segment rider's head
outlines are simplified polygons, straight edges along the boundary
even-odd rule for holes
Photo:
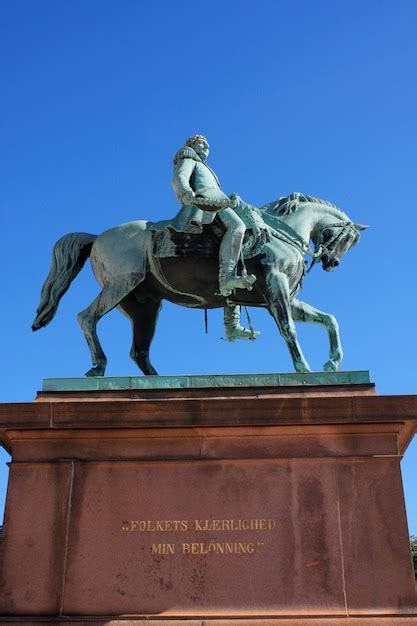
[[[185,145],[191,147],[204,162],[207,159],[209,152],[210,147],[206,138],[203,135],[197,134],[187,139],[187,140]]]

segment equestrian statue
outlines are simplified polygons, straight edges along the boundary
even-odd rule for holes
[[[240,325],[240,309],[242,305],[268,308],[287,344],[296,372],[311,372],[298,342],[295,321],[318,323],[327,329],[330,343],[329,358],[322,368],[327,371],[337,371],[343,356],[336,318],[301,301],[297,296],[306,273],[307,257],[311,257],[310,268],[319,262],[325,271],[332,271],[338,266],[343,255],[357,243],[365,226],[353,223],[346,214],[329,202],[301,193],[294,193],[257,208],[246,203],[236,194],[228,196],[222,192],[218,178],[206,162],[209,151],[208,141],[203,135],[193,135],[174,156],[173,188],[182,207],[173,219],[156,222],[139,220],[120,225],[101,234],[73,233],[64,236],[54,245],[50,271],[42,289],[40,302],[32,328],[35,331],[47,325],[54,317],[60,300],[89,257],[97,280],[103,290],[77,317],[90,350],[93,365],[85,376],[104,376],[107,360],[96,332],[97,322],[108,312],[116,307],[132,320],[133,340],[130,355],[145,375],[158,375],[148,356],[163,299],[191,308],[208,309],[223,307],[226,339],[255,339],[260,333]]]

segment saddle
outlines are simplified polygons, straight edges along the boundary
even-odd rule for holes
[[[186,258],[190,257],[201,258],[209,258],[218,257],[221,240],[225,230],[216,217],[213,223],[204,226],[201,234],[193,234],[178,232],[170,228],[163,230],[153,231],[152,236],[152,253],[155,258],[173,258],[177,257]],[[242,246],[242,255],[244,259],[252,258],[260,254],[265,244],[271,239],[267,229],[261,229],[259,236],[253,235],[251,230],[246,230],[245,236]]]

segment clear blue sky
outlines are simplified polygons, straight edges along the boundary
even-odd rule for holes
[[[87,350],[74,316],[89,304],[99,290],[87,266],[63,300],[56,318],[48,328],[32,336],[30,326],[48,267],[52,245],[63,234],[74,231],[101,232],[118,223],[140,218],[162,219],[174,214],[178,206],[171,188],[172,156],[190,134],[204,132],[212,146],[210,160],[227,193],[236,192],[256,206],[293,191],[304,191],[333,201],[356,221],[372,225],[357,248],[347,255],[338,271],[329,276],[317,267],[306,280],[302,299],[335,314],[340,323],[345,351],[344,370],[369,369],[380,394],[417,393],[416,262],[416,45],[417,7],[416,1],[361,0],[292,0],[157,2],[91,0],[67,2],[5,0],[0,19],[1,98],[0,103],[1,168],[0,209],[4,238],[1,250],[4,303],[0,314],[3,355],[1,401],[30,401],[46,377],[81,376],[90,365]],[[262,334],[257,342],[228,344],[222,340],[221,311],[209,313],[209,336],[203,334],[203,313],[164,305],[152,351],[153,361],[161,374],[291,371],[287,350],[267,312],[254,310],[252,319]],[[109,360],[108,375],[133,375],[138,372],[129,358],[130,327],[126,318],[113,311],[100,324],[99,333]],[[417,444],[415,439],[403,462],[410,531],[417,535]],[[327,360],[325,331],[310,325],[298,331],[306,354],[315,370]]]

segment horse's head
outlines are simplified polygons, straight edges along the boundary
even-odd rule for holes
[[[356,224],[348,220],[344,221],[335,221],[324,224],[322,226],[312,238],[315,245],[315,256],[316,262],[320,261],[324,270],[329,272],[334,270],[340,263],[341,258],[346,252],[357,244],[360,238],[360,232],[368,227],[367,226]]]
[[[324,271],[332,271],[338,266],[343,255],[359,241],[361,231],[367,228],[367,226],[353,223],[346,214],[335,205],[327,201],[308,195],[297,192],[272,202],[262,207],[262,215],[264,219],[271,227],[299,245],[301,239],[303,250],[310,239],[314,244],[313,265],[321,261]]]

